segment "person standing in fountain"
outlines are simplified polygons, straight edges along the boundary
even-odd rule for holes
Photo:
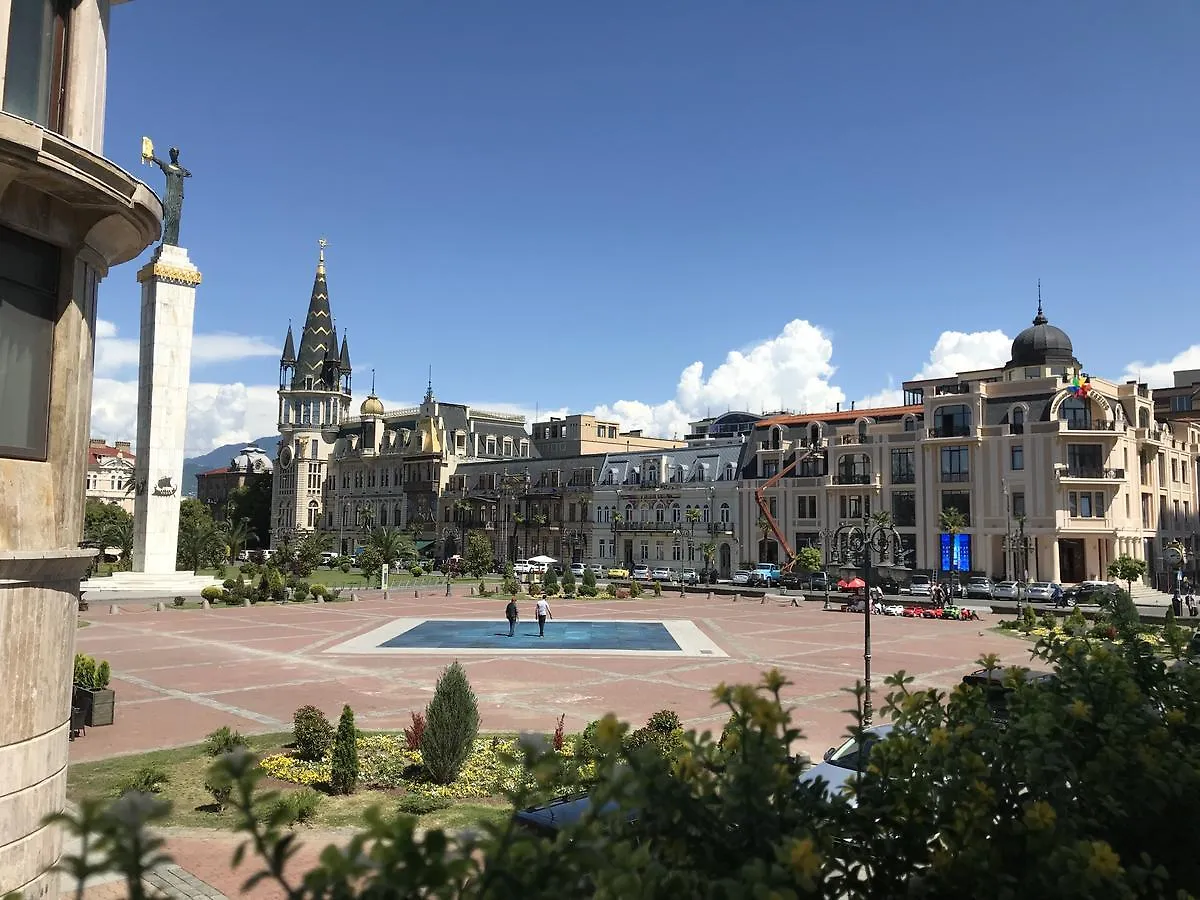
[[[547,618],[553,618],[549,605],[544,597],[538,600],[535,607],[536,615],[539,627],[539,636],[544,638],[544,631]]]
[[[509,627],[509,637],[514,636],[516,626],[519,619],[519,610],[514,596],[510,599],[506,609],[506,616]]]

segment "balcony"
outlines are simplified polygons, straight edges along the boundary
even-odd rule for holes
[[[1024,424],[1010,424],[1008,432],[1011,435],[1023,435],[1025,432]]]
[[[870,474],[850,473],[841,473],[832,475],[831,484],[836,485],[868,485],[873,484],[873,479]]]
[[[940,481],[944,483],[962,483],[970,481],[970,472],[940,472]]]
[[[928,437],[932,439],[947,438],[960,438],[972,436],[973,430],[971,426],[953,426],[941,428],[929,428],[927,431]]]
[[[892,472],[891,479],[892,484],[916,484],[915,472],[911,471],[905,472]]]
[[[646,532],[669,533],[677,529],[686,534],[691,534],[691,523],[681,522],[611,522],[610,527],[613,532]],[[697,522],[696,532],[700,533],[705,526]]]
[[[1069,466],[1062,474],[1062,478],[1085,480],[1122,481],[1126,479],[1126,469],[1113,469],[1100,467],[1078,466]]]
[[[838,437],[838,445],[857,445],[870,444],[874,442],[873,436],[860,434],[849,434]]]
[[[1071,419],[1063,420],[1059,420],[1065,422],[1067,431],[1110,432],[1118,431],[1116,421],[1085,419]]]

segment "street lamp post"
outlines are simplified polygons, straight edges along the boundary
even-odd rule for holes
[[[827,569],[829,564],[834,558],[833,552],[837,531],[832,529],[826,529],[818,532],[818,537],[822,546],[824,562]],[[826,570],[824,574],[824,609],[829,609],[829,574]]]
[[[900,537],[896,528],[888,522],[865,518],[861,524],[848,524],[840,526],[834,533],[834,555],[840,561],[863,569],[866,597],[864,616],[864,688],[863,723],[868,726],[872,723],[873,715],[871,663],[872,659],[871,627],[873,599],[872,594],[872,569],[877,564],[899,565],[904,555]]]

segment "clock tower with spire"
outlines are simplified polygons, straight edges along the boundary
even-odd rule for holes
[[[316,273],[298,350],[289,324],[280,363],[278,427],[280,433],[273,484],[271,530],[273,539],[299,532],[311,532],[328,526],[325,499],[333,486],[327,484],[329,459],[341,422],[347,417],[351,398],[351,366],[348,342],[344,334],[340,346],[330,307],[325,264],[325,239],[320,240]]]

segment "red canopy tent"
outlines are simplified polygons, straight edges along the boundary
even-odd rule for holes
[[[860,577],[855,577],[849,580],[842,580],[838,582],[838,586],[847,590],[858,590],[863,588],[866,586],[864,581]]]

